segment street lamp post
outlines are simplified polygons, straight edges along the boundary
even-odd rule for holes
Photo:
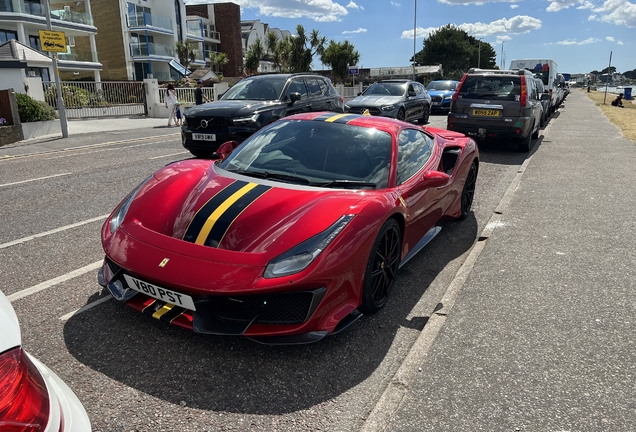
[[[478,50],[478,68],[480,68],[480,60],[481,56],[480,55],[481,39],[479,39]]]
[[[416,60],[415,55],[416,57],[416,37],[417,31],[416,22],[417,4],[417,0],[414,0],[414,34],[413,41],[414,39],[413,69],[413,80],[417,79],[416,78],[416,74],[415,69]]]
[[[58,67],[57,53],[53,51],[53,58],[52,58],[56,88],[57,96],[57,105],[59,113],[60,119],[60,125],[63,138],[68,138],[68,126],[66,112],[62,95]],[[49,0],[46,0],[44,4],[45,4],[45,8],[47,27],[48,31],[52,31],[52,27]]]

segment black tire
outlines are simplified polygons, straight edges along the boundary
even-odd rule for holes
[[[424,108],[424,113],[420,121],[421,124],[425,124],[429,123],[429,121],[431,109],[430,105],[426,105]]]
[[[405,119],[405,112],[403,108],[400,108],[396,117],[397,121],[398,120],[404,121]]]
[[[470,212],[474,198],[475,189],[478,170],[475,161],[470,166],[462,192],[461,199],[461,213],[458,219],[463,220],[467,218]]]
[[[539,137],[540,132],[540,128],[538,125],[535,133],[534,130],[531,135],[532,139],[538,139]],[[534,125],[533,126],[534,128]]]
[[[531,134],[527,134],[529,135],[525,138],[520,138],[518,145],[518,151],[521,152],[529,152],[531,147]]]
[[[390,291],[394,284],[400,263],[402,238],[399,225],[394,219],[389,219],[383,225],[373,245],[366,268],[362,290],[362,299],[359,311],[364,314],[371,314],[380,310],[387,302]]]

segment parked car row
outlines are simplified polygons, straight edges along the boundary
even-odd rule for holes
[[[558,91],[547,91],[543,84],[542,80],[526,69],[510,70],[490,70],[473,68],[465,74],[452,98],[452,103],[447,120],[447,129],[463,133],[480,141],[488,139],[505,139],[516,143],[519,151],[529,152],[532,140],[539,137],[540,128],[544,127],[553,111],[551,100],[555,94],[559,105],[564,101],[563,90],[565,81],[557,87]]]

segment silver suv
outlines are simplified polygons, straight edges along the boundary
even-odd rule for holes
[[[488,139],[511,139],[516,142],[519,150],[525,152],[530,150],[532,138],[538,138],[541,121],[541,98],[532,73],[526,70],[488,70],[475,68],[468,71],[462,79],[454,95],[447,121],[447,129],[463,133],[481,141]]]

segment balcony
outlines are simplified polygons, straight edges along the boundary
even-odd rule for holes
[[[202,21],[200,20],[188,20],[186,23],[186,33],[188,38],[193,39],[197,39],[202,40],[204,36]]]
[[[171,45],[162,44],[156,43],[147,43],[144,42],[140,43],[130,43],[130,49],[132,58],[139,57],[148,57],[152,56],[167,57],[175,58],[175,47]]]
[[[52,20],[56,20],[80,24],[94,26],[93,17],[85,11],[83,2],[69,2],[68,4],[60,3],[54,3],[50,5],[50,15]],[[19,0],[0,0],[0,13],[5,12],[10,12],[41,17],[45,18],[45,8],[40,2]]]
[[[74,48],[71,48],[70,52],[64,53],[58,53],[57,56],[58,60],[64,61],[87,62],[99,63],[97,52],[81,50],[78,50]]]
[[[162,33],[174,34],[172,20],[155,14],[143,12],[143,13],[128,14],[128,24],[130,29],[157,30]]]

